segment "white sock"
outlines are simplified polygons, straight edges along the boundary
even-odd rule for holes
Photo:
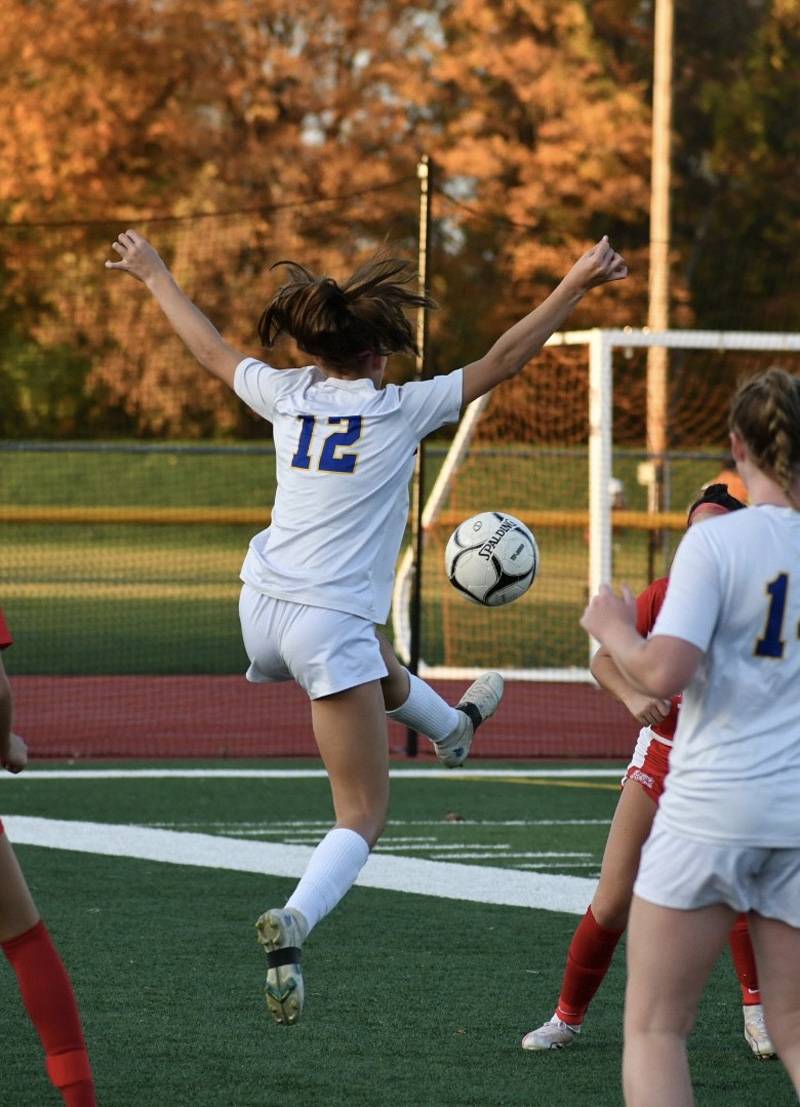
[[[316,848],[299,883],[285,906],[299,911],[307,921],[309,931],[334,908],[356,880],[369,855],[369,848],[365,839],[358,833],[346,828],[333,828]]]
[[[410,688],[407,700],[399,707],[387,713],[388,717],[412,728],[427,736],[434,742],[440,742],[447,738],[461,723],[461,713],[451,706],[430,686],[413,674],[409,673]]]

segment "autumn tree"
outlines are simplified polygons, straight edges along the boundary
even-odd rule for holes
[[[396,0],[172,0],[164,5],[145,0],[50,0],[45,4],[7,0],[0,10],[0,64],[5,72],[0,125],[0,353],[9,367],[0,389],[1,415],[7,433],[247,434],[254,424],[221,387],[198,372],[152,304],[125,279],[101,269],[114,235],[133,221],[161,247],[180,279],[232,341],[254,350],[254,321],[276,281],[267,264],[288,254],[337,275],[384,240],[413,257],[416,241],[416,161],[426,150],[440,167],[433,291],[443,305],[433,325],[432,364],[442,370],[474,357],[511,321],[543,297],[580,251],[605,232],[626,254],[633,270],[629,282],[593,293],[573,322],[640,325],[645,316],[653,4],[647,0],[440,0],[423,5]],[[754,0],[746,5],[676,0],[674,319],[683,325],[787,326],[798,281],[796,158],[800,132],[796,93],[800,0]],[[527,403],[530,374],[504,393],[510,415]]]

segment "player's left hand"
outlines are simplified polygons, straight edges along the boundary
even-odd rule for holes
[[[622,596],[617,596],[609,585],[603,585],[598,593],[589,602],[580,620],[580,625],[593,637],[602,642],[604,633],[613,625],[620,624],[636,627],[636,599],[627,585],[622,585]]]

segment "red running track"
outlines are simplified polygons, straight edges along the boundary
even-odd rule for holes
[[[316,755],[307,700],[296,684],[255,686],[236,676],[108,676],[80,677],[22,676],[12,678],[15,701],[15,727],[25,738],[34,756],[68,758],[135,757],[144,758],[290,757]],[[638,727],[622,706],[594,686],[579,684],[509,682],[499,713],[480,730],[473,747],[473,757],[544,757],[629,757]],[[397,757],[405,753],[405,730],[396,724],[390,724],[390,751]],[[438,690],[453,704],[464,690],[464,682],[434,682]],[[420,739],[420,751],[427,759],[430,744]]]

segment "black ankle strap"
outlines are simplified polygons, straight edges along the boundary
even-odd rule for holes
[[[281,949],[267,952],[267,963],[269,968],[274,968],[289,964],[295,964],[300,962],[301,958],[301,949],[298,947],[286,947]]]
[[[470,702],[457,705],[456,709],[464,713],[472,721],[474,730],[476,730],[484,720],[479,710],[476,705]]]

